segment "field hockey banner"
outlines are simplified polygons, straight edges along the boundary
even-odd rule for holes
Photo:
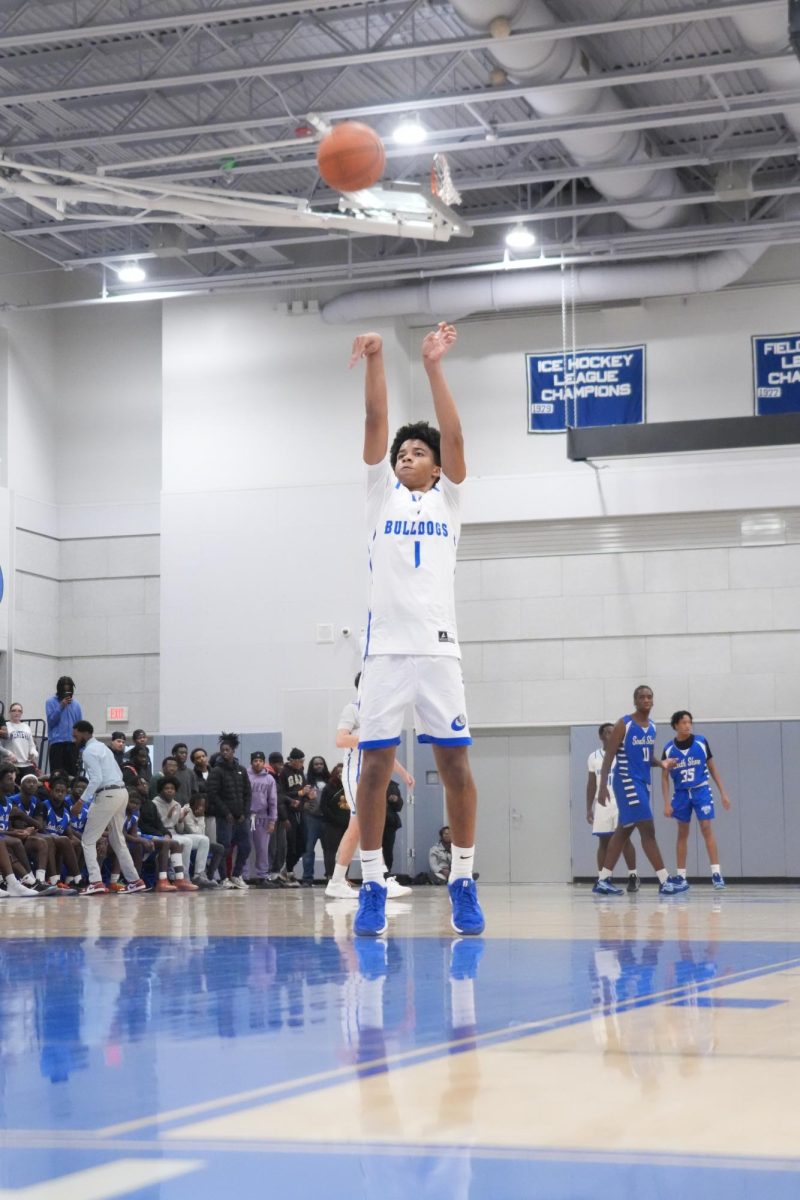
[[[559,433],[569,428],[643,423],[645,416],[645,346],[579,350],[572,353],[555,352],[526,355],[528,390],[528,433]]]
[[[800,334],[753,337],[755,411],[758,416],[800,411]]]

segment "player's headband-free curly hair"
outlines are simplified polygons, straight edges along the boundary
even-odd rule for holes
[[[235,751],[239,745],[239,737],[234,733],[230,733],[222,732],[219,738],[219,743],[220,747],[227,744]]]
[[[395,468],[401,447],[407,440],[417,440],[426,444],[432,451],[436,465],[441,467],[440,447],[441,437],[438,429],[423,421],[408,424],[400,428],[395,435],[390,451],[390,460],[392,468]]]

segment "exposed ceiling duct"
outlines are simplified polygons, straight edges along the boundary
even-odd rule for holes
[[[438,319],[462,317],[473,313],[559,306],[562,302],[564,278],[560,267],[519,271],[501,271],[483,276],[438,279],[387,289],[364,289],[339,296],[322,307],[322,317],[329,323],[392,317],[432,316]],[[717,291],[740,280],[767,250],[766,244],[719,252],[696,258],[643,264],[575,267],[569,282],[569,294],[576,304],[601,304],[652,297],[700,294]]]
[[[609,162],[640,161],[648,156],[648,143],[643,131],[595,130],[584,132],[561,132],[559,139],[576,165],[587,167],[587,175],[594,188],[608,200],[629,202],[641,199],[647,202],[627,208],[622,216],[629,225],[638,229],[657,229],[677,224],[687,217],[687,208],[659,203],[680,196],[684,190],[677,171],[637,169],[611,173],[593,169]],[[512,81],[536,87],[525,99],[541,117],[559,118],[597,113],[613,114],[625,109],[624,103],[611,88],[589,88],[565,91],[558,84],[589,76],[589,61],[575,39],[536,40],[522,39],[516,44],[513,37],[499,42],[490,54]],[[543,0],[451,0],[452,9],[471,27],[500,35],[558,26],[558,21]]]
[[[743,41],[752,52],[767,56],[776,54],[789,47],[789,34],[786,3],[781,0],[774,7],[736,14],[732,14],[730,18]],[[758,71],[771,91],[800,91],[800,62],[788,57],[785,63],[771,63],[759,66]],[[795,136],[800,140],[800,105],[786,107],[784,111],[786,123]]]

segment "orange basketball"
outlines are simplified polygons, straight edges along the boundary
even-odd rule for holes
[[[321,141],[317,150],[317,162],[320,175],[329,186],[338,192],[354,192],[374,185],[381,177],[384,171],[386,158],[384,145],[377,133],[370,127],[358,122],[347,121],[335,126]]]

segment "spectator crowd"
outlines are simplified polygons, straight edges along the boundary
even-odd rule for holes
[[[302,749],[293,746],[286,760],[280,752],[253,751],[246,767],[236,758],[240,740],[234,733],[223,733],[213,748],[177,742],[155,771],[146,730],[136,729],[129,744],[124,732],[114,731],[107,742],[128,793],[124,824],[125,842],[139,874],[157,892],[298,888],[313,886],[317,845],[321,845],[326,879],[333,877],[338,846],[350,822],[350,810],[342,781],[342,762],[329,767],[324,757],[315,754],[308,762]],[[81,839],[91,807],[83,800],[89,782],[82,769],[81,746],[72,735],[76,723],[85,723],[72,678],[59,678],[55,694],[47,700],[48,773],[41,771],[36,740],[16,701],[0,723],[0,896],[76,895],[86,890],[87,868]],[[404,799],[394,780],[388,788],[383,850],[389,873]],[[97,843],[97,858],[109,891],[128,891],[107,835]]]

